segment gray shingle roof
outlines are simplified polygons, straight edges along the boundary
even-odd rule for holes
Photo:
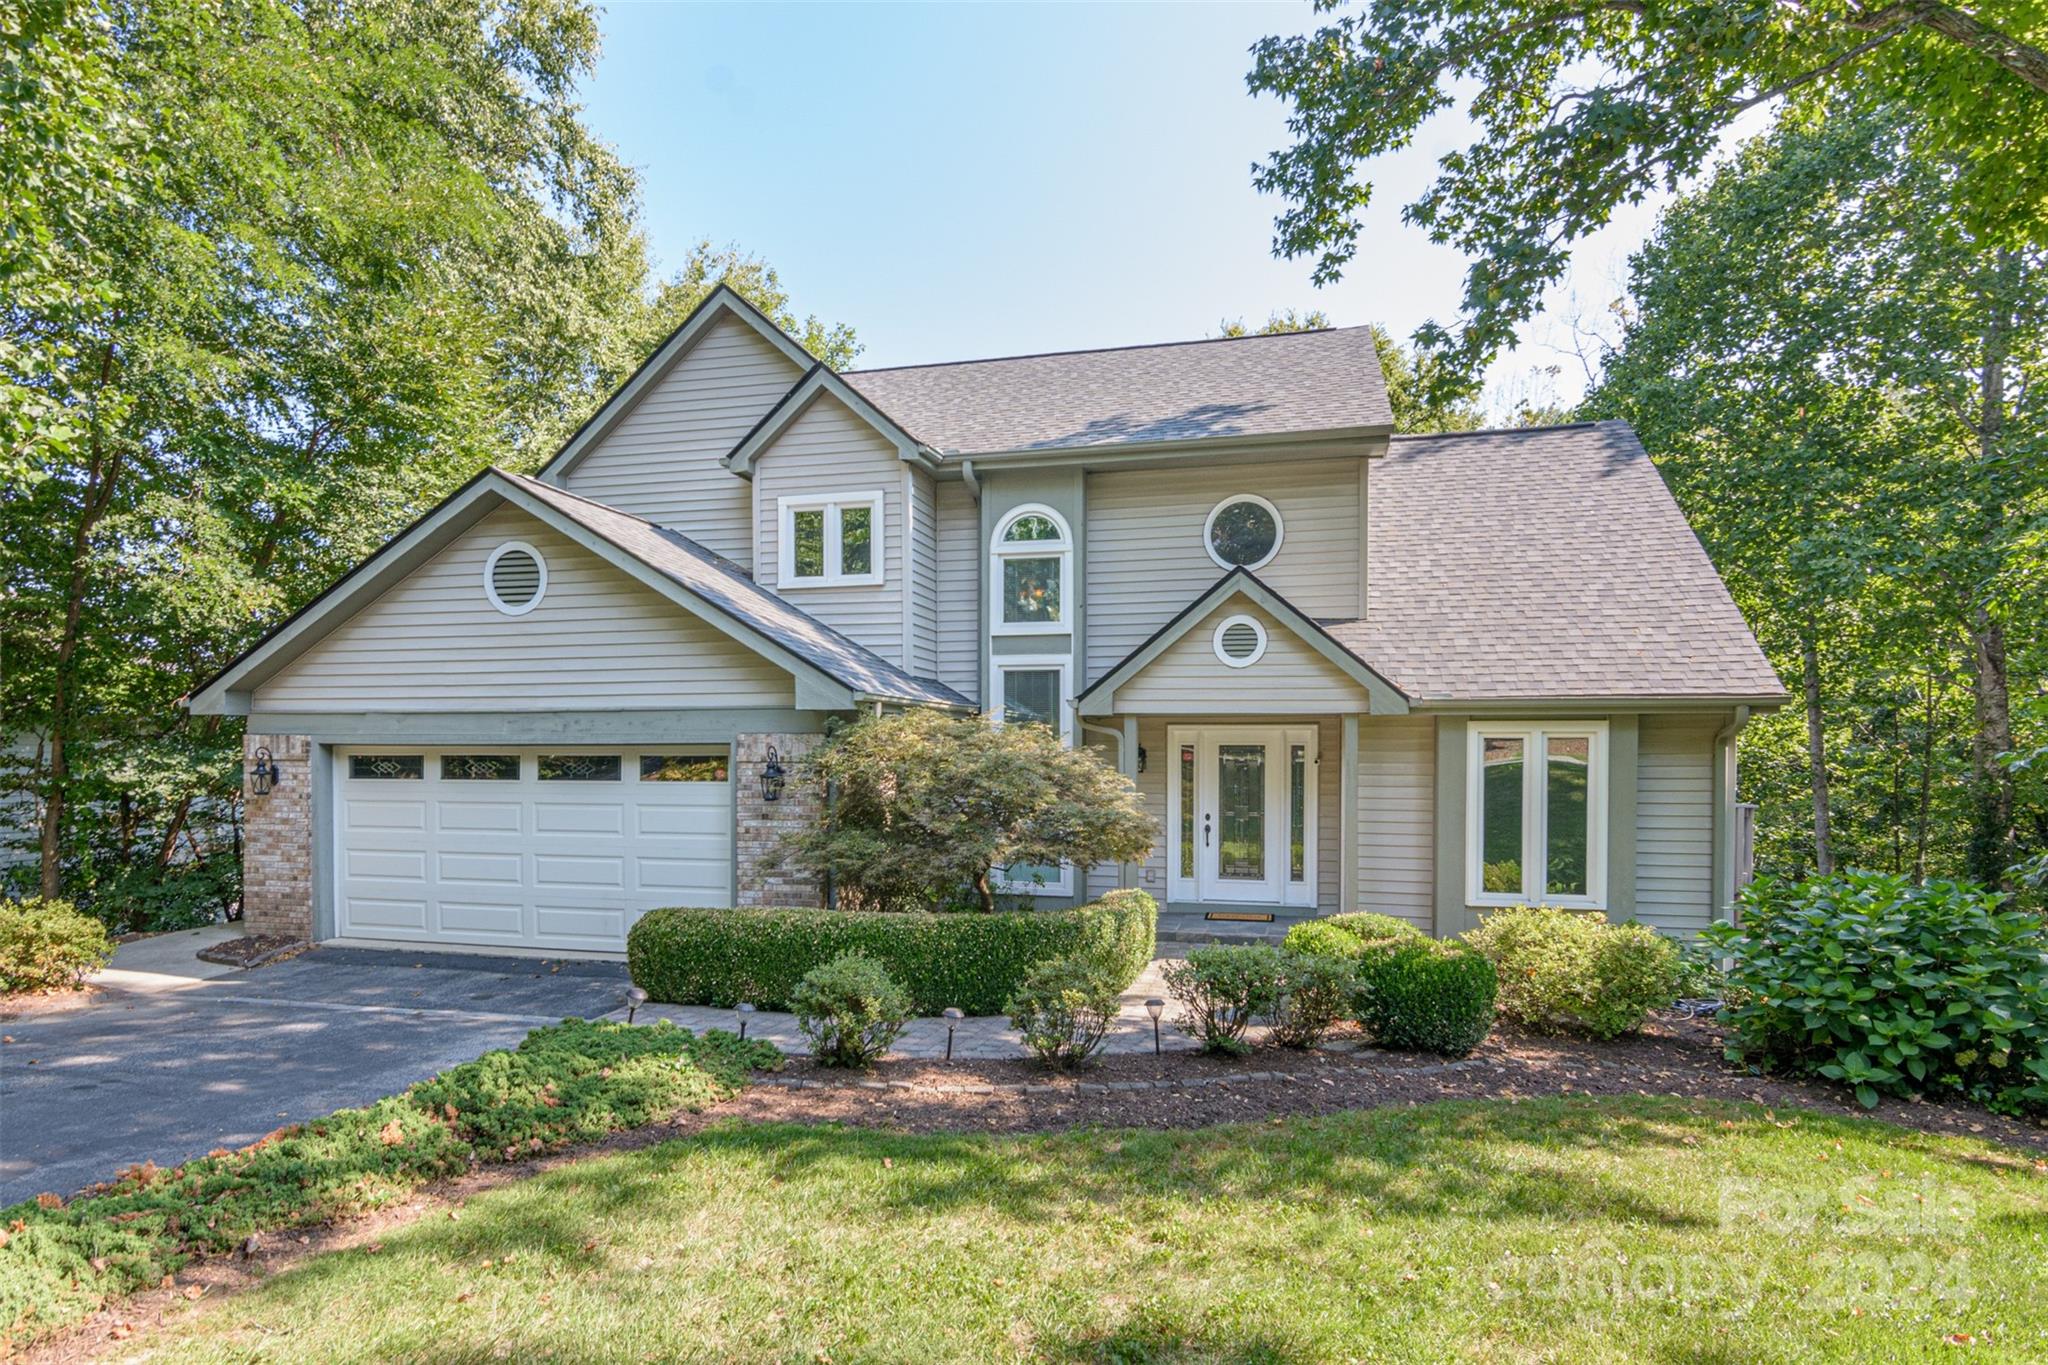
[[[965,455],[1023,449],[1063,449],[1122,443],[1272,435],[1391,426],[1392,417],[1369,328],[1360,328],[1017,357],[936,365],[846,372],[842,378],[917,439],[947,454]]]
[[[1366,620],[1325,623],[1330,633],[1414,698],[1427,701],[1598,698],[1783,698],[1783,688],[1690,526],[1628,425],[1604,422],[1517,431],[1394,439],[1389,455],[1372,465],[1368,489],[1368,611]]]
[[[615,546],[687,588],[690,592],[862,695],[891,700],[966,707],[972,704],[944,684],[911,675],[755,583],[739,566],[681,534],[537,480],[499,470],[506,479]]]

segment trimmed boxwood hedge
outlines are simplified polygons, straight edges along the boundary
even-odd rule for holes
[[[1157,904],[1144,892],[1126,889],[1076,909],[983,913],[885,913],[808,909],[659,909],[642,916],[627,936],[631,977],[653,1000],[672,1004],[730,1006],[747,1000],[764,1009],[785,1009],[803,975],[845,953],[858,952],[878,962],[908,993],[918,1014],[930,1015],[954,1006],[971,1015],[999,1015],[1028,971],[1046,961],[1078,954],[1093,960],[1123,988],[1136,979],[1154,953]]]

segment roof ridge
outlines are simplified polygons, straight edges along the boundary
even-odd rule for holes
[[[1195,338],[1170,341],[1037,352],[840,371],[835,371],[843,378],[911,370],[927,370],[1035,359],[1104,354],[1250,341],[1276,341],[1284,338],[1370,330],[1370,323],[1351,326],[1309,329],[1280,333],[1252,333],[1240,336]]]
[[[1516,426],[1481,428],[1471,430],[1422,433],[1394,433],[1390,439],[1396,441],[1416,441],[1453,439],[1471,437],[1534,434],[1597,427],[1605,425],[1627,425],[1618,419],[1587,419],[1571,422]]]

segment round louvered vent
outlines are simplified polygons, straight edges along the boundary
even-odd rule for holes
[[[1267,644],[1267,635],[1260,623],[1248,616],[1235,616],[1222,623],[1214,635],[1214,649],[1219,659],[1228,666],[1242,668],[1256,662],[1264,654]]]
[[[532,546],[514,542],[499,547],[490,557],[485,570],[485,587],[488,598],[499,611],[509,615],[520,615],[532,610],[540,601],[546,589],[546,570],[544,561]]]

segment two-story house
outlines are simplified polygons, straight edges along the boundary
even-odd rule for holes
[[[1725,908],[1736,877],[1734,739],[1753,710],[1782,703],[1781,684],[1631,430],[1616,422],[1440,436],[1397,434],[1366,328],[833,373],[733,293],[720,288],[533,478],[486,469],[192,695],[193,711],[248,718],[246,905],[251,928],[329,939],[617,952],[637,914],[661,905],[815,903],[817,889],[761,865],[779,834],[816,814],[778,783],[833,718],[879,707],[939,706],[1049,724],[1128,773],[1159,822],[1160,841],[1143,865],[1011,870],[1014,889],[1056,904],[1128,884],[1154,893],[1172,923],[1378,910],[1448,934],[1491,905],[1548,900],[1691,932]]]

